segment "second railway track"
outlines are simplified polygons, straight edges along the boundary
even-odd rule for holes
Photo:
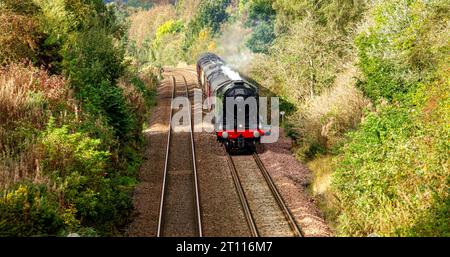
[[[264,166],[257,153],[250,155],[242,155],[232,156],[227,153],[227,158],[235,186],[239,196],[245,216],[252,236],[291,236],[302,237],[303,234],[285,203],[270,175]]]
[[[169,122],[169,130],[167,140],[166,154],[163,177],[157,233],[158,237],[202,237],[202,227],[199,198],[199,189],[197,176],[195,151],[192,127],[192,109],[189,110],[189,127],[188,132],[174,132],[172,125],[173,109],[172,107]],[[189,100],[189,93],[186,81],[183,75],[180,87],[174,77],[172,77],[173,88],[172,95],[172,102],[175,97],[180,96],[186,96]]]

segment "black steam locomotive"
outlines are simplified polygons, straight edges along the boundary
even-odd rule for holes
[[[261,138],[265,133],[260,122],[259,111],[259,88],[249,81],[249,79],[243,77],[237,72],[232,70],[225,62],[222,58],[212,53],[206,53],[201,55],[197,63],[198,82],[201,86],[204,94],[207,99],[208,110],[215,112],[214,126],[218,141],[222,142],[226,146],[228,150],[235,149],[254,149],[255,143],[259,143]],[[245,102],[250,98],[256,100],[256,111],[250,111],[249,105],[240,105],[234,103]],[[234,107],[231,109],[226,107],[228,102],[232,99]],[[226,112],[232,112],[232,119],[228,119],[231,115]],[[242,115],[243,118],[238,118],[238,115]]]

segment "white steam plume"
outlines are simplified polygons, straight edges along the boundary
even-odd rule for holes
[[[251,29],[246,29],[241,22],[236,22],[231,24],[230,24],[225,27],[221,37],[217,40],[218,50],[219,55],[229,64],[232,68],[240,70],[242,72],[248,72],[248,67],[254,56],[254,55],[245,45],[246,37],[251,33]]]
[[[233,71],[230,67],[226,66],[222,66],[222,69],[223,71],[230,79],[235,80],[242,80],[242,79],[239,73],[235,71]]]

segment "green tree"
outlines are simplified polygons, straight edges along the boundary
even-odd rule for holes
[[[360,34],[356,39],[358,50],[360,67],[364,75],[359,85],[365,94],[374,100],[384,98],[390,100],[401,97],[407,92],[414,91],[419,83],[423,83],[425,79],[431,79],[430,75],[442,60],[439,56],[444,56],[449,47],[442,35],[446,28],[445,21],[442,16],[447,4],[439,0],[426,3],[422,1],[393,0],[381,3],[374,8],[375,26]],[[436,32],[431,39],[430,30]]]
[[[248,4],[248,15],[247,20],[248,18],[247,24],[251,26],[252,25],[256,25],[262,22],[273,22],[276,16],[276,11],[272,8],[273,0],[251,0]]]
[[[248,15],[247,20],[245,26],[253,28],[253,32],[246,41],[246,45],[249,49],[255,53],[266,53],[267,55],[269,49],[276,37],[274,26],[276,16],[276,12],[272,7],[273,0],[251,0],[248,4]]]
[[[262,23],[253,28],[253,30],[251,36],[247,39],[246,44],[246,45],[252,52],[257,53],[269,53],[269,49],[275,39],[275,34],[274,30],[273,23],[269,22],[265,23]]]
[[[201,31],[205,28],[209,28],[214,34],[219,32],[222,24],[228,20],[229,16],[226,10],[231,1],[232,0],[205,0],[200,3],[198,11],[193,19],[189,23],[187,27],[188,29],[186,32],[186,39],[184,45],[184,50],[186,50],[191,46],[198,36]]]

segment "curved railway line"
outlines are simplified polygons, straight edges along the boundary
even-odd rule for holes
[[[190,128],[188,133],[179,132],[175,133],[172,131],[173,101],[177,95],[177,81],[173,75],[172,80],[173,87],[171,101],[171,111],[169,121],[169,130],[167,138],[166,154],[163,177],[157,231],[157,237],[163,237],[175,236],[182,237],[202,237],[202,225],[200,209],[200,203],[195,150],[192,117],[192,109],[190,106],[189,117],[189,124]],[[185,77],[182,75],[184,87],[184,96],[189,99],[189,89]]]

